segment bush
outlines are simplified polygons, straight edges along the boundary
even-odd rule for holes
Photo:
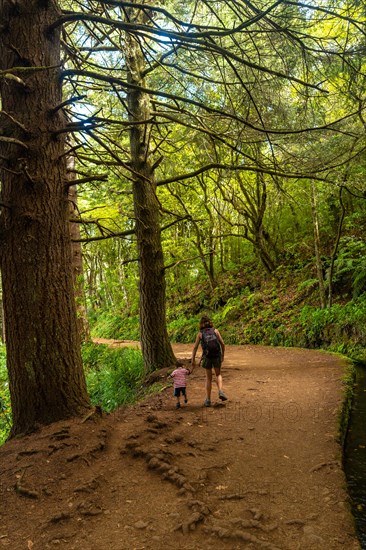
[[[105,345],[86,344],[82,350],[83,360],[86,374],[87,386],[91,401],[94,405],[98,405],[107,412],[111,412],[120,405],[133,402],[137,397],[141,389],[144,372],[144,368],[142,355],[139,350],[128,348],[111,348]]]

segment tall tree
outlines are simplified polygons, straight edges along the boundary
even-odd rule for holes
[[[62,100],[60,73],[60,34],[58,29],[50,31],[50,27],[60,15],[57,2],[33,0],[0,1],[0,58],[1,78],[0,82],[2,135],[0,139],[1,171],[1,208],[0,225],[1,265],[9,378],[13,417],[12,435],[28,432],[36,426],[79,414],[89,406],[82,364],[74,295],[69,224],[68,192],[65,154],[63,138],[66,122],[60,107]]]
[[[131,87],[127,95],[129,119],[131,123],[130,136],[131,164],[133,175],[133,189],[135,220],[135,228],[139,260],[140,319],[141,345],[144,358],[145,367],[148,371],[172,365],[175,359],[169,339],[166,326],[166,308],[164,259],[160,234],[160,221],[159,204],[156,194],[156,182],[154,174],[154,166],[151,161],[150,128],[149,121],[151,117],[150,96],[142,90],[146,87],[144,79],[145,62],[142,49],[136,36],[127,33],[125,49],[125,57],[127,73],[127,80]],[[133,8],[128,10],[129,20],[138,26],[148,23],[146,12]]]

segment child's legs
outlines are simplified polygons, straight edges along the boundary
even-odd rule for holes
[[[180,403],[180,395],[181,391],[180,388],[175,388],[174,391],[174,395],[176,398],[177,403]]]

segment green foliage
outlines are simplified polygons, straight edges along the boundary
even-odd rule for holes
[[[334,278],[334,284],[338,284],[344,288],[349,288],[354,298],[356,298],[366,291],[366,244],[364,240],[353,236],[341,238],[338,255],[335,261]]]
[[[142,356],[139,350],[128,348],[111,348],[105,345],[86,344],[82,349],[83,360],[86,373],[87,386],[91,400],[94,405],[98,405],[107,412],[111,412],[120,405],[133,402],[141,391],[141,387],[144,374],[144,368]]]
[[[99,314],[95,314],[91,317],[90,321],[92,329],[92,335],[95,337],[126,340],[140,340],[139,320],[138,316],[132,316],[124,317],[120,314],[108,311],[103,311]]]
[[[168,332],[172,342],[186,343],[190,343],[194,341],[198,331],[199,323],[199,318],[195,317],[185,317],[181,316],[168,323]]]
[[[319,284],[319,283],[318,279],[312,278],[300,282],[298,286],[298,290],[300,290],[300,291],[304,289],[317,287]]]
[[[11,426],[12,421],[11,418],[11,410],[9,389],[6,365],[5,347],[0,345],[0,446],[4,443],[9,433]]]
[[[360,360],[365,360],[366,356],[364,349],[366,345],[366,293],[344,305],[336,304],[329,308],[324,310],[307,306],[302,309],[299,317],[299,321],[303,331],[304,339],[303,346],[316,348],[319,347],[344,354]]]

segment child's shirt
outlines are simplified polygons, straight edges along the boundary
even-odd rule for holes
[[[175,369],[170,375],[173,379],[174,384],[174,388],[177,388],[186,387],[187,383],[187,377],[190,373],[189,369],[179,367],[181,368],[179,368]]]

